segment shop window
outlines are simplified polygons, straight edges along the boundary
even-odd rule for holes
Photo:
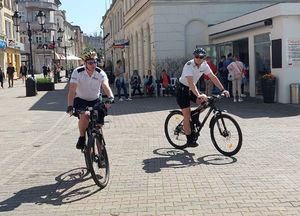
[[[258,35],[254,37],[254,41],[255,59],[255,79],[256,95],[261,95],[261,77],[265,74],[271,71],[270,62],[270,56],[271,58],[270,51],[271,42],[270,40],[270,36],[269,32],[264,34]]]
[[[282,68],[282,40],[280,39],[276,39],[278,40],[272,40],[272,68]]]

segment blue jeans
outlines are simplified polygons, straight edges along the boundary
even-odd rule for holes
[[[116,84],[118,96],[119,100],[121,97],[121,89],[123,89],[124,95],[127,99],[128,98],[127,89],[125,85],[125,82],[124,81],[120,81],[118,78],[116,81]]]

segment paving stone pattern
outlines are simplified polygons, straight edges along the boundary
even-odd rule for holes
[[[19,79],[13,88],[0,89],[0,170],[0,215],[26,216],[55,215],[61,216],[70,215],[112,215],[116,216],[137,215],[237,215],[241,216],[280,215],[300,215],[300,105],[265,104],[260,100],[247,98],[244,103],[234,103],[228,99],[221,101],[221,107],[229,111],[241,126],[243,134],[243,145],[241,151],[233,157],[226,157],[219,154],[211,143],[208,126],[205,127],[199,139],[200,147],[177,151],[168,144],[163,131],[164,121],[170,110],[177,108],[175,98],[171,97],[135,98],[131,101],[116,102],[106,118],[105,135],[111,167],[110,181],[107,187],[100,191],[86,171],[82,153],[74,148],[78,137],[77,119],[66,115],[66,83],[56,84],[56,90],[51,92],[40,92],[35,97],[25,97],[25,87]]]

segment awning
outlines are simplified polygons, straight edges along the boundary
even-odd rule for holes
[[[58,60],[65,60],[65,56],[63,54],[57,53],[55,51],[55,59]]]
[[[68,57],[67,55],[67,60],[80,60],[82,59],[74,55],[69,55]]]

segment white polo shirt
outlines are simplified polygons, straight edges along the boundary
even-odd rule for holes
[[[89,76],[86,70],[85,66],[81,66],[73,70],[73,72],[71,78],[70,83],[76,83],[77,85],[76,92],[76,96],[74,96],[88,101],[92,101],[98,99],[101,89],[101,85],[104,80],[108,80],[106,73],[104,71],[97,67],[96,68],[92,75],[93,76]]]
[[[186,76],[192,76],[193,78],[193,83],[196,84],[202,75],[203,74],[209,75],[212,71],[206,61],[203,61],[201,65],[199,67],[195,64],[194,59],[192,59],[185,64],[180,78],[179,79],[180,83],[184,84],[185,86],[189,86],[187,80]]]

